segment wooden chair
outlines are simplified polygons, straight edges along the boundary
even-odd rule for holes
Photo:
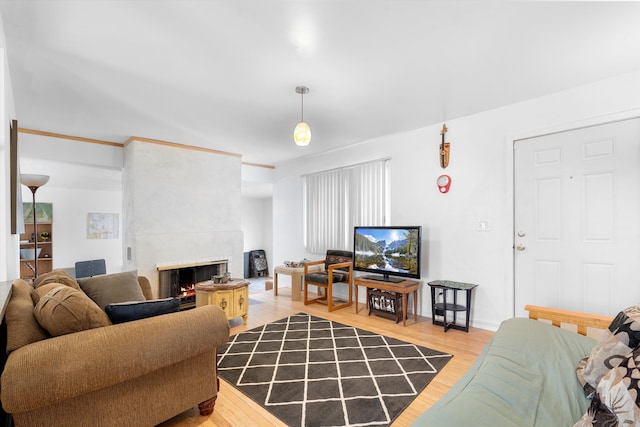
[[[353,255],[351,251],[331,250],[327,250],[326,258],[322,260],[308,262],[304,264],[304,304],[307,305],[316,302],[327,304],[329,312],[344,308],[352,305],[353,265],[352,261]],[[348,301],[334,299],[333,294],[334,284],[346,284],[348,289]],[[308,267],[312,265],[318,265],[325,264],[325,271],[308,273]],[[308,297],[309,286],[316,286],[318,290],[318,297],[311,299]]]

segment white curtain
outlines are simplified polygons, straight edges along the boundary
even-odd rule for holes
[[[304,200],[305,250],[310,253],[323,254],[328,249],[336,249],[349,250],[353,244],[353,227],[357,225],[385,225],[388,220],[388,202],[389,196],[388,175],[389,159],[379,160],[303,176]]]

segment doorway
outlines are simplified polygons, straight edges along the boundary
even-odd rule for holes
[[[640,273],[640,119],[635,118],[514,141],[514,299],[516,316],[525,316],[524,305],[531,304],[609,315],[613,315],[625,307],[640,301],[640,288],[637,284]]]

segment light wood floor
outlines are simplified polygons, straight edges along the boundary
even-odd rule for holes
[[[397,418],[391,427],[401,427],[410,425],[417,417],[447,392],[452,385],[468,370],[494,333],[471,327],[469,333],[453,330],[444,333],[442,327],[432,325],[430,318],[419,317],[416,323],[411,315],[406,327],[391,320],[375,316],[368,316],[363,304],[359,304],[359,313],[355,314],[355,306],[328,313],[325,306],[318,304],[305,305],[299,301],[291,301],[291,288],[280,288],[278,296],[274,296],[273,291],[251,292],[248,321],[247,326],[243,325],[241,319],[231,319],[231,335],[300,312],[318,316],[441,351],[453,354],[453,358],[401,415]],[[213,414],[208,417],[200,416],[196,407],[160,425],[163,427],[187,427],[200,426],[204,427],[269,426],[286,426],[284,424],[234,388],[221,380],[221,385]]]

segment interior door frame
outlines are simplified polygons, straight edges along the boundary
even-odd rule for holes
[[[569,122],[551,126],[540,129],[507,136],[506,140],[507,160],[507,164],[505,181],[507,184],[507,193],[510,200],[512,214],[509,219],[510,223],[508,228],[511,230],[511,257],[507,262],[509,266],[508,277],[507,281],[511,284],[506,293],[505,297],[510,306],[507,315],[509,317],[515,317],[515,289],[516,285],[515,270],[515,214],[515,181],[516,177],[515,162],[515,143],[519,141],[524,140],[596,126],[632,119],[640,118],[640,108],[638,108],[600,116],[596,116],[573,122]]]

